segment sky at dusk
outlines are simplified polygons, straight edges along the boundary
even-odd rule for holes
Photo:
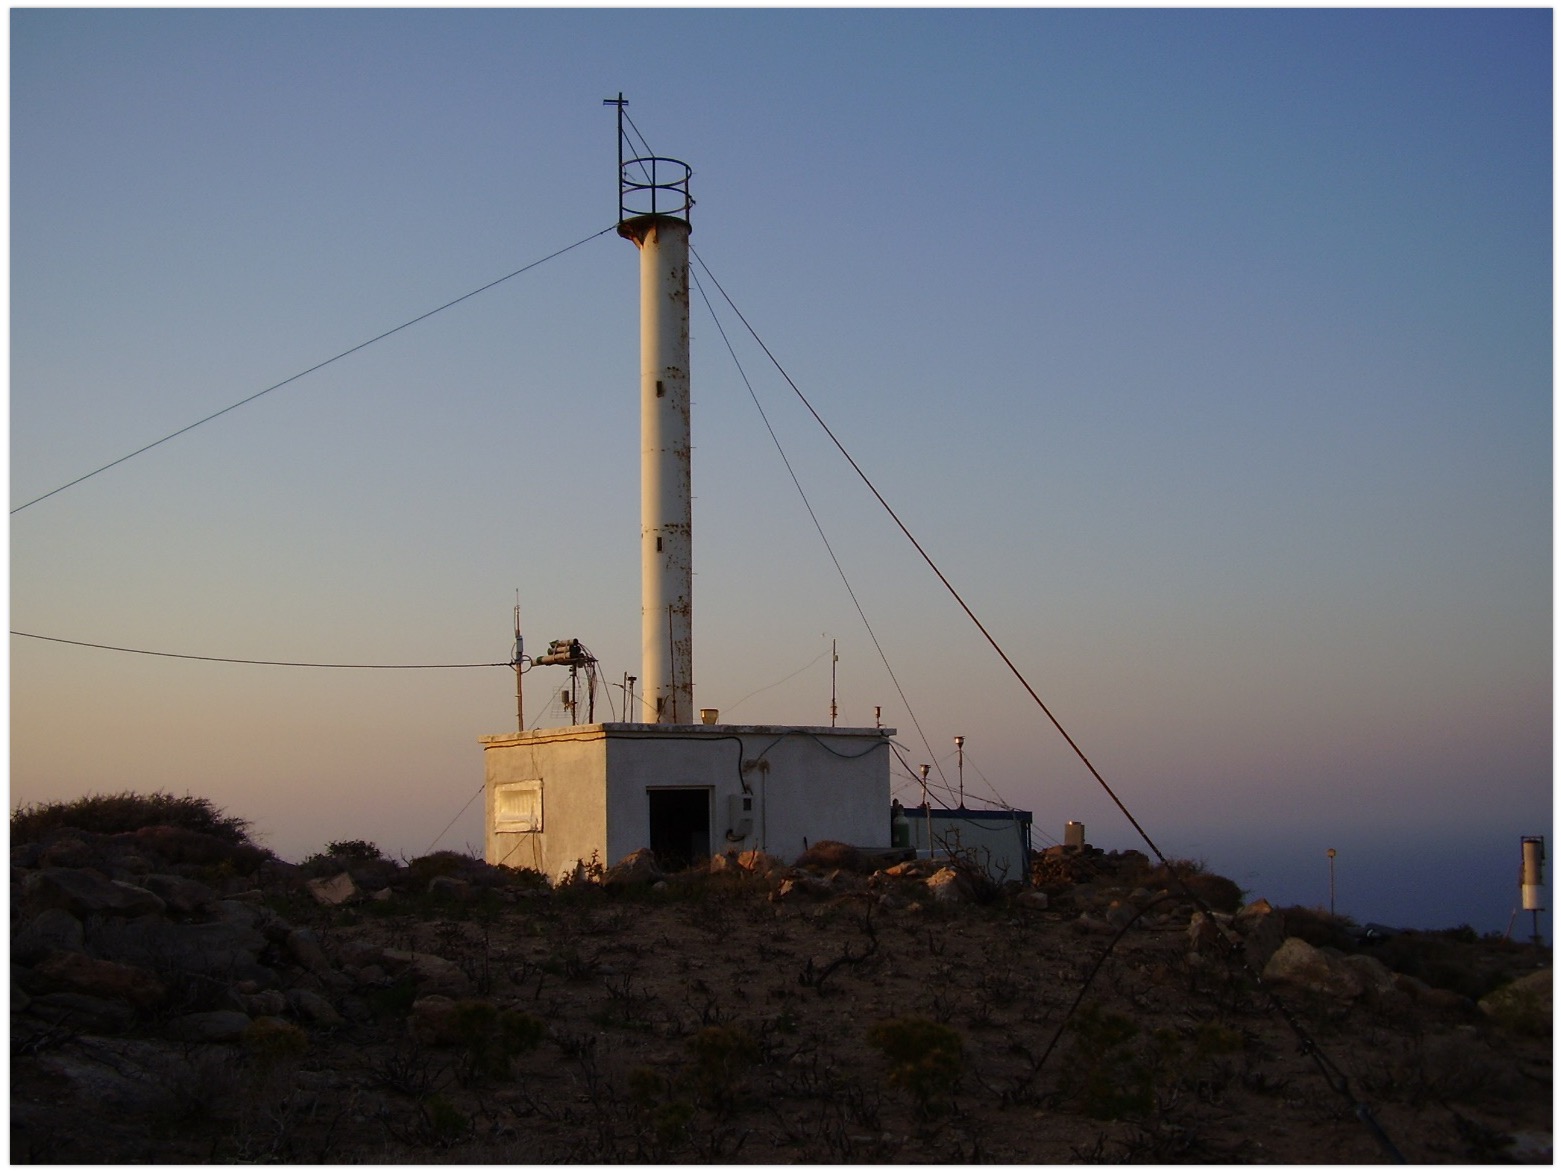
[[[571,244],[570,251],[11,516],[10,602],[13,631],[195,656],[333,663],[504,663],[518,589],[528,652],[579,637],[612,683],[639,671],[638,255],[618,236],[614,95],[652,148],[693,166],[693,250],[1159,847],[1210,866],[1277,904],[1327,905],[1327,847],[1336,848],[1337,909],[1363,922],[1504,930],[1516,904],[1520,838],[1552,831],[1552,19],[1550,11],[11,10],[10,461],[12,508]],[[693,322],[695,702],[740,723],[828,724],[834,640],[841,724],[895,726],[905,758],[956,784],[954,735],[966,737],[966,795],[1034,811],[1038,847],[1079,819],[1097,847],[1144,845],[852,472],[700,269]],[[11,637],[11,804],[130,789],[196,794],[253,821],[259,841],[295,861],[338,839],[370,839],[393,855],[482,845],[480,737],[515,729],[514,675],[506,667],[391,671],[246,666],[97,650]],[[561,724],[559,669],[526,675],[527,724]],[[868,633],[771,438],[767,417],[872,628]],[[916,803],[921,789],[896,765],[896,795]],[[623,703],[614,686],[598,697],[598,720]]]

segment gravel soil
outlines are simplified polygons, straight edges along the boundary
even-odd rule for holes
[[[491,885],[453,899],[413,896],[325,908],[295,887],[266,895],[276,913],[315,932],[330,965],[289,979],[340,1010],[337,1023],[294,1014],[260,1019],[236,1042],[178,1042],[154,1016],[131,1030],[101,1037],[12,1015],[11,1159],[18,1162],[559,1163],[1378,1163],[1400,1154],[1411,1163],[1549,1162],[1552,1102],[1549,1028],[1516,1033],[1455,996],[1431,1002],[1392,990],[1344,1001],[1301,990],[1270,991],[1220,949],[1189,952],[1189,906],[1161,902],[1124,930],[1055,893],[1047,908],[1006,896],[985,904],[939,904],[917,878],[849,877],[781,898],[777,879],[741,874],[672,877],[656,889]],[[1538,967],[1511,947],[1487,942],[1511,965]],[[448,963],[417,968],[405,955]]]

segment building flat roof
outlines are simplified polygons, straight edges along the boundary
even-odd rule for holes
[[[480,737],[479,741],[485,745],[510,744],[531,740],[539,740],[561,735],[573,736],[627,734],[637,736],[662,736],[686,739],[691,737],[770,736],[802,735],[816,737],[875,738],[886,739],[895,735],[898,730],[888,727],[850,727],[718,724],[670,724],[606,722],[594,724],[542,728]]]

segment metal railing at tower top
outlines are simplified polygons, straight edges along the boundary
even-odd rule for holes
[[[643,156],[622,161],[620,172],[620,224],[630,219],[646,215],[675,217],[687,220],[694,202],[689,194],[690,166],[680,160],[655,156]]]

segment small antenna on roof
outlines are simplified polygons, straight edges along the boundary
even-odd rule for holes
[[[624,110],[628,103],[621,90],[616,98],[603,99],[603,104],[616,106],[617,121],[618,173],[620,186],[622,181],[624,158],[624,152],[623,148],[624,140],[623,126],[624,122]],[[619,217],[621,222],[624,215],[620,199],[620,206]]]
[[[525,659],[521,626],[519,592],[517,587],[514,611],[514,643],[512,653],[512,663],[515,669],[516,683],[517,731],[524,731],[522,676]]]

